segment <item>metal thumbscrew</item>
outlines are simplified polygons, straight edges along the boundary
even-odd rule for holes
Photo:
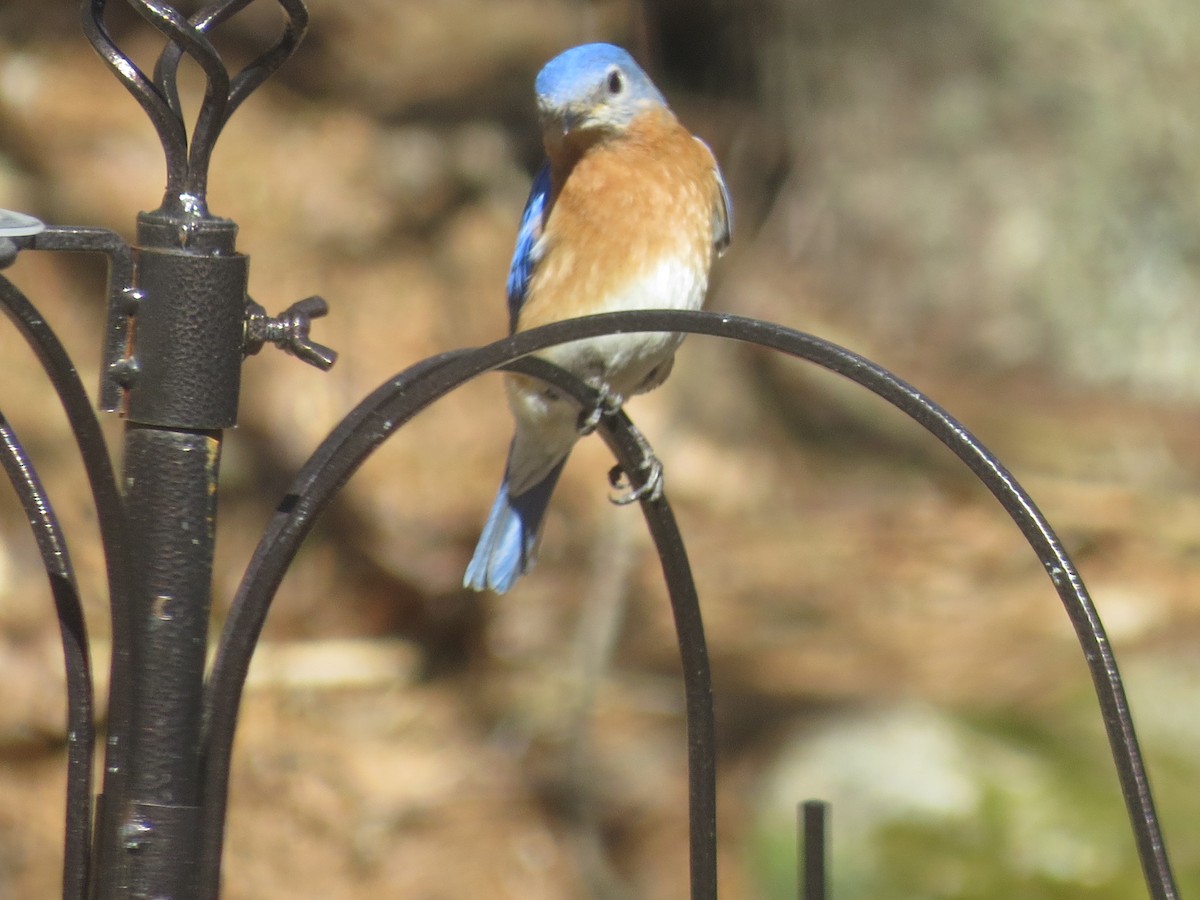
[[[306,362],[324,371],[329,370],[337,360],[337,351],[309,339],[311,320],[325,316],[329,310],[328,304],[322,297],[314,295],[294,303],[276,317],[270,317],[261,305],[248,297],[244,342],[244,354],[251,355],[257,354],[266,343],[270,343]]]

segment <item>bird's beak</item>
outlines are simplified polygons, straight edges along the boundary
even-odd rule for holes
[[[564,136],[576,130],[585,124],[589,114],[569,107],[561,116],[561,122],[562,132]]]
[[[539,112],[544,132],[558,136],[564,137],[577,130],[588,126],[592,115],[590,110],[573,106],[564,106],[548,103],[539,104]]]

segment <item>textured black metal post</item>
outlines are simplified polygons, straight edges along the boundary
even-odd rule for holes
[[[127,733],[117,736],[122,745],[118,766],[107,767],[105,811],[98,842],[113,876],[101,896],[189,898],[196,894],[199,835],[199,746],[201,701],[211,598],[211,578],[222,429],[235,423],[241,362],[247,271],[246,259],[232,251],[236,227],[222,220],[159,214],[142,215],[135,258],[136,314],[135,366],[129,382],[123,480],[130,547],[137,548],[131,560],[129,608],[131,681]]]
[[[122,864],[132,896],[193,897],[198,816],[197,759],[199,712],[210,601],[209,592],[215,499],[216,469],[220,445],[219,436],[132,425],[126,435],[126,499],[132,543],[138,550],[132,578],[133,660],[138,677],[132,684],[132,719],[126,741],[126,798],[118,826]]]

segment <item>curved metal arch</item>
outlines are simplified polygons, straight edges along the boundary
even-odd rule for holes
[[[6,314],[37,356],[59,399],[78,449],[96,508],[98,525],[105,552],[110,602],[115,610],[121,608],[127,578],[124,509],[108,447],[86,391],[66,350],[53,330],[36,308],[12,282],[0,274],[0,310]],[[97,249],[90,247],[77,247],[74,249]],[[114,625],[124,624],[115,620]]]
[[[63,641],[68,707],[68,757],[66,835],[64,851],[64,897],[83,898],[89,876],[92,775],[94,748],[94,723],[91,673],[82,608],[66,545],[51,506],[34,469],[5,421],[2,430],[4,467],[25,508],[49,579]],[[125,670],[116,657],[126,581],[123,508],[108,450],[97,418],[67,352],[41,314],[8,279],[0,275],[0,306],[37,356],[59,397],[78,447],[91,488],[105,553],[114,630],[114,680]]]
[[[63,861],[63,897],[83,900],[87,889],[90,855],[92,768],[95,740],[91,670],[86,629],[75,575],[66,543],[51,504],[36,470],[6,418],[0,413],[0,460],[25,512],[48,578],[61,634],[66,676],[67,708],[67,773],[65,831]]]
[[[131,708],[131,635],[133,626],[129,604],[129,565],[124,502],[118,487],[110,454],[98,420],[69,355],[36,307],[6,279],[0,276],[0,304],[37,355],[57,393],[75,439],[93,497],[107,569],[111,646],[105,778],[95,814],[97,838],[114,832],[110,820],[122,806],[127,772],[126,762]],[[132,250],[117,234],[102,228],[55,226],[22,241],[27,248],[48,251],[92,252],[104,254],[109,264],[108,318],[102,348],[103,366],[98,397],[100,409],[111,411],[118,407],[121,388],[112,363],[123,354],[125,330],[121,299],[131,282],[133,273]],[[102,857],[113,848],[92,846],[93,861]]]
[[[238,705],[249,661],[276,589],[313,520],[369,454],[412,415],[457,386],[489,369],[516,365],[521,356],[562,342],[620,332],[671,331],[704,334],[751,343],[807,360],[867,388],[912,418],[959,457],[1002,505],[1046,568],[1076,633],[1092,677],[1150,896],[1158,900],[1178,897],[1120,674],[1103,626],[1078,572],[1049,523],[1016,479],[976,437],[934,401],[886,369],[850,351],[822,339],[768,322],[712,312],[635,311],[580,318],[517,334],[478,349],[447,354],[424,361],[382,385],[345,418],[302,469],[255,551],[227,622],[205,696],[204,778],[206,802],[205,840],[210,842],[203,865],[210,890],[215,890],[230,756]],[[715,862],[711,888],[693,881],[693,897],[715,897]],[[555,377],[548,380],[579,397],[569,380]],[[637,460],[621,460],[632,480],[638,476],[626,464]]]

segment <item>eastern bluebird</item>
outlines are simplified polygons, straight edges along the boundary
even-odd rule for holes
[[[598,42],[573,48],[550,60],[535,81],[546,159],[535,177],[522,218],[506,287],[511,333],[578,316],[634,309],[698,309],[703,303],[712,259],[727,247],[731,234],[730,199],[713,153],[679,123],[660,92],[624,49]],[[573,443],[584,433],[578,404],[534,378],[508,372],[505,385],[516,427],[500,489],[464,578],[464,587],[503,593],[532,566],[542,518]],[[571,372],[600,392],[606,409],[617,409],[626,397],[654,389],[668,377],[682,334],[633,332],[574,341],[542,351],[537,355]]]

